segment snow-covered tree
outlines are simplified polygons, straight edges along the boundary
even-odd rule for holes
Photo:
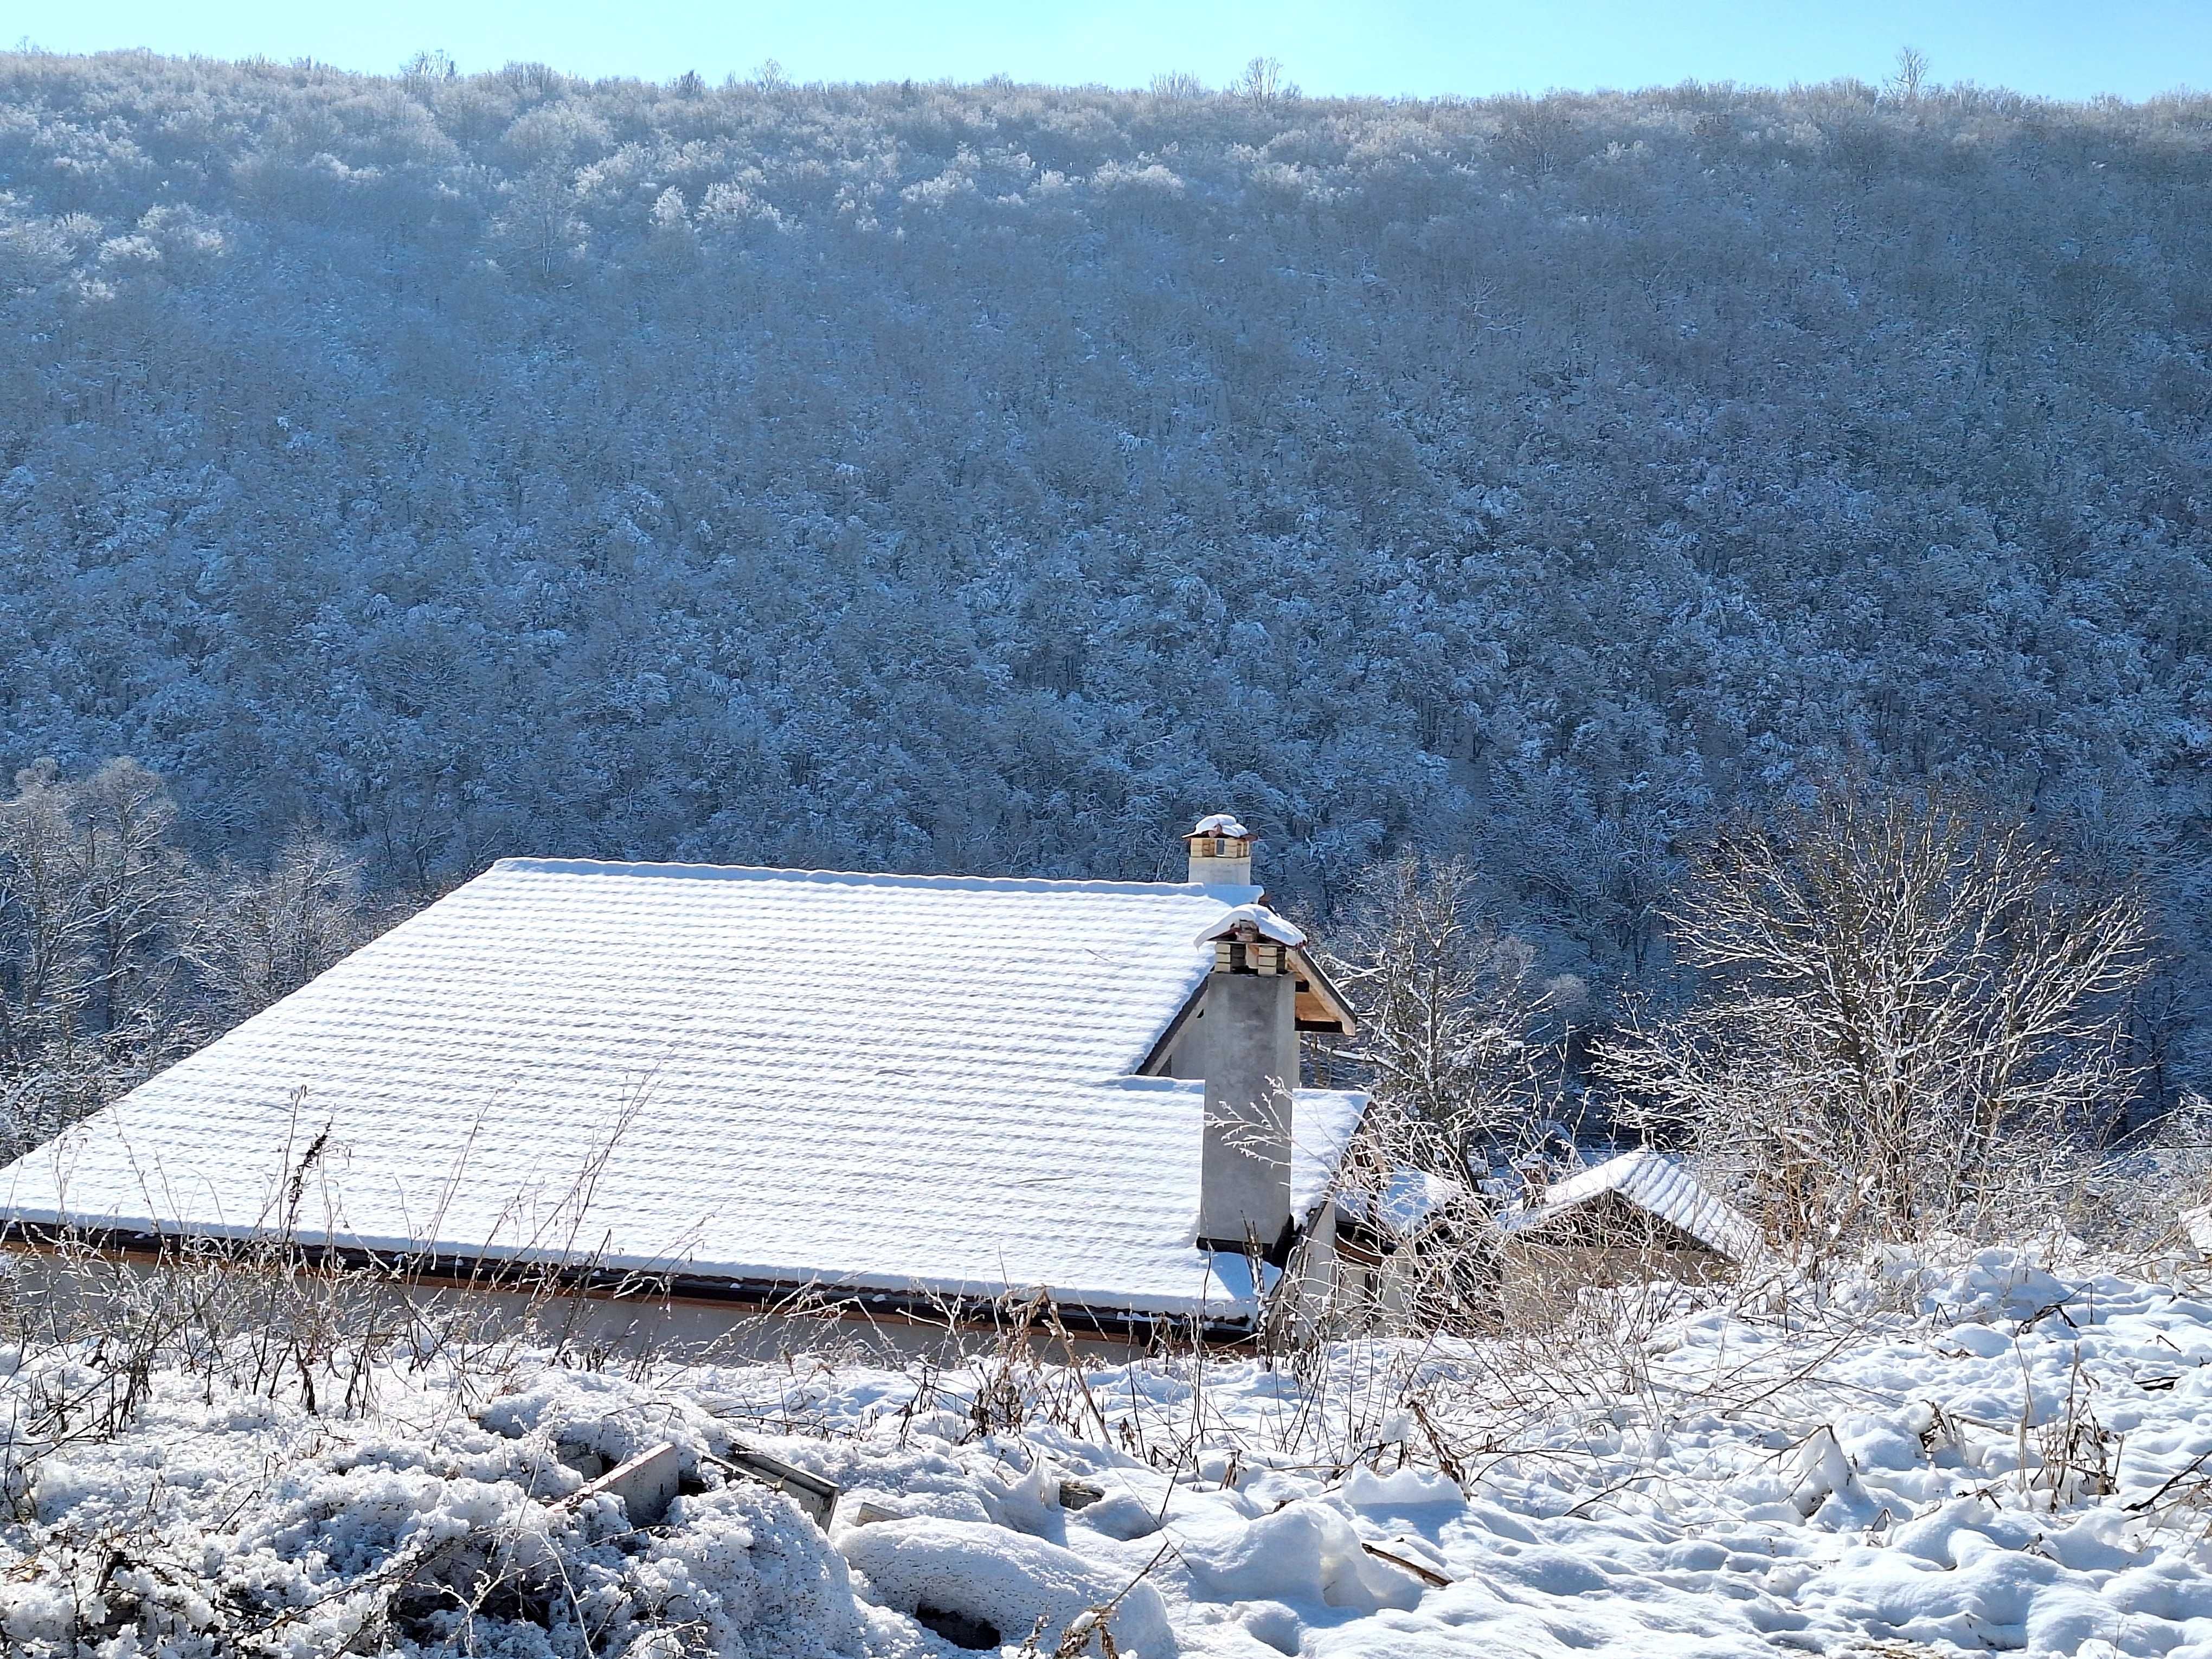
[[[1349,1055],[1381,1108],[1377,1125],[1396,1160],[1456,1178],[1472,1192],[1498,1164],[1537,1140],[1556,1099],[1557,1053],[1542,1029],[1557,998],[1534,972],[1534,951],[1526,943],[1502,932],[1483,902],[1475,872],[1462,860],[1435,862],[1408,853],[1369,871],[1340,927],[1330,965],[1355,1006],[1361,1029]]]
[[[1928,82],[1911,104],[1863,84],[1384,102],[1011,86],[585,83],[539,64],[358,77],[319,66],[0,55],[0,765],[56,756],[71,779],[128,753],[168,781],[193,855],[264,868],[299,823],[337,836],[377,890],[430,895],[502,853],[529,852],[1152,876],[1177,816],[1231,806],[1267,836],[1276,896],[1328,916],[1358,869],[1402,848],[1472,859],[1500,927],[1591,988],[1590,1020],[1678,987],[1656,904],[1715,823],[1840,766],[1988,790],[2071,861],[2123,859],[2144,876],[2166,982],[2137,1026],[2146,1108],[2212,1080],[2212,924],[2199,850],[2212,808],[2212,593],[2202,98],[2066,106]]]
[[[1672,921],[1676,953],[1704,978],[1705,995],[1681,1015],[1622,1033],[1604,1049],[1601,1069],[1659,1128],[1687,1132],[1698,1147],[1741,1163],[1779,1229],[1811,1245],[1863,1231],[1904,1237],[2014,1197],[2066,1147],[2104,1136],[2125,1098],[2127,997],[2148,971],[2142,901],[2133,890],[2092,896],[2069,890],[2057,860],[2017,824],[1988,821],[1971,801],[1946,792],[1882,790],[1841,782],[1768,823],[1732,823],[1699,860]]]

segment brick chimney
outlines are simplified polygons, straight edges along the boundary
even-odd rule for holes
[[[1189,854],[1188,882],[1199,884],[1252,886],[1252,850],[1255,836],[1230,814],[1218,813],[1202,817],[1185,837]]]
[[[1304,939],[1296,927],[1258,905],[1240,905],[1200,938],[1215,951],[1197,1033],[1205,1094],[1198,1241],[1203,1247],[1242,1252],[1256,1244],[1262,1254],[1277,1261],[1289,1242],[1291,1221],[1290,1178],[1293,1101],[1298,1068],[1295,1000],[1297,979],[1291,951]],[[1249,871],[1249,836],[1227,836],[1243,850],[1237,866]],[[1194,843],[1208,831],[1204,823],[1192,836]],[[1194,851],[1194,880],[1198,880],[1199,855]]]

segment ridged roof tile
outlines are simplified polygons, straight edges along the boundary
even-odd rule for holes
[[[1234,1299],[1194,1245],[1202,1085],[1130,1075],[1209,970],[1204,927],[1259,895],[1251,888],[894,876],[507,860],[0,1176],[0,1196],[19,1220],[240,1233],[281,1224],[306,1149],[328,1135],[302,1185],[295,1229],[312,1241],[506,1255],[591,1254],[609,1266],[969,1294],[1047,1285],[1067,1299],[1178,1313]],[[1357,1097],[1302,1091],[1297,1100],[1300,1202],[1314,1202],[1359,1109]]]

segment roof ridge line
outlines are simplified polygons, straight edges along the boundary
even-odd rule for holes
[[[1212,897],[1233,907],[1253,901],[1242,896],[1259,893],[1258,887],[1205,884],[887,872],[840,871],[684,862],[629,861],[515,856],[496,860],[483,873],[506,871],[678,879],[781,880],[833,885],[848,884],[964,890],[1033,890],[1104,893],[1127,896]]]

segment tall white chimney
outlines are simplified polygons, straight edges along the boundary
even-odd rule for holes
[[[1185,838],[1189,854],[1188,882],[1198,884],[1251,886],[1253,835],[1231,814],[1218,813],[1202,817]]]
[[[1200,939],[1215,951],[1197,1033],[1205,1091],[1198,1242],[1207,1248],[1242,1252],[1255,1246],[1273,1260],[1289,1242],[1291,1223],[1290,1163],[1298,1060],[1295,1003],[1297,978],[1291,949],[1303,944],[1303,935],[1288,922],[1255,904],[1234,908]]]

